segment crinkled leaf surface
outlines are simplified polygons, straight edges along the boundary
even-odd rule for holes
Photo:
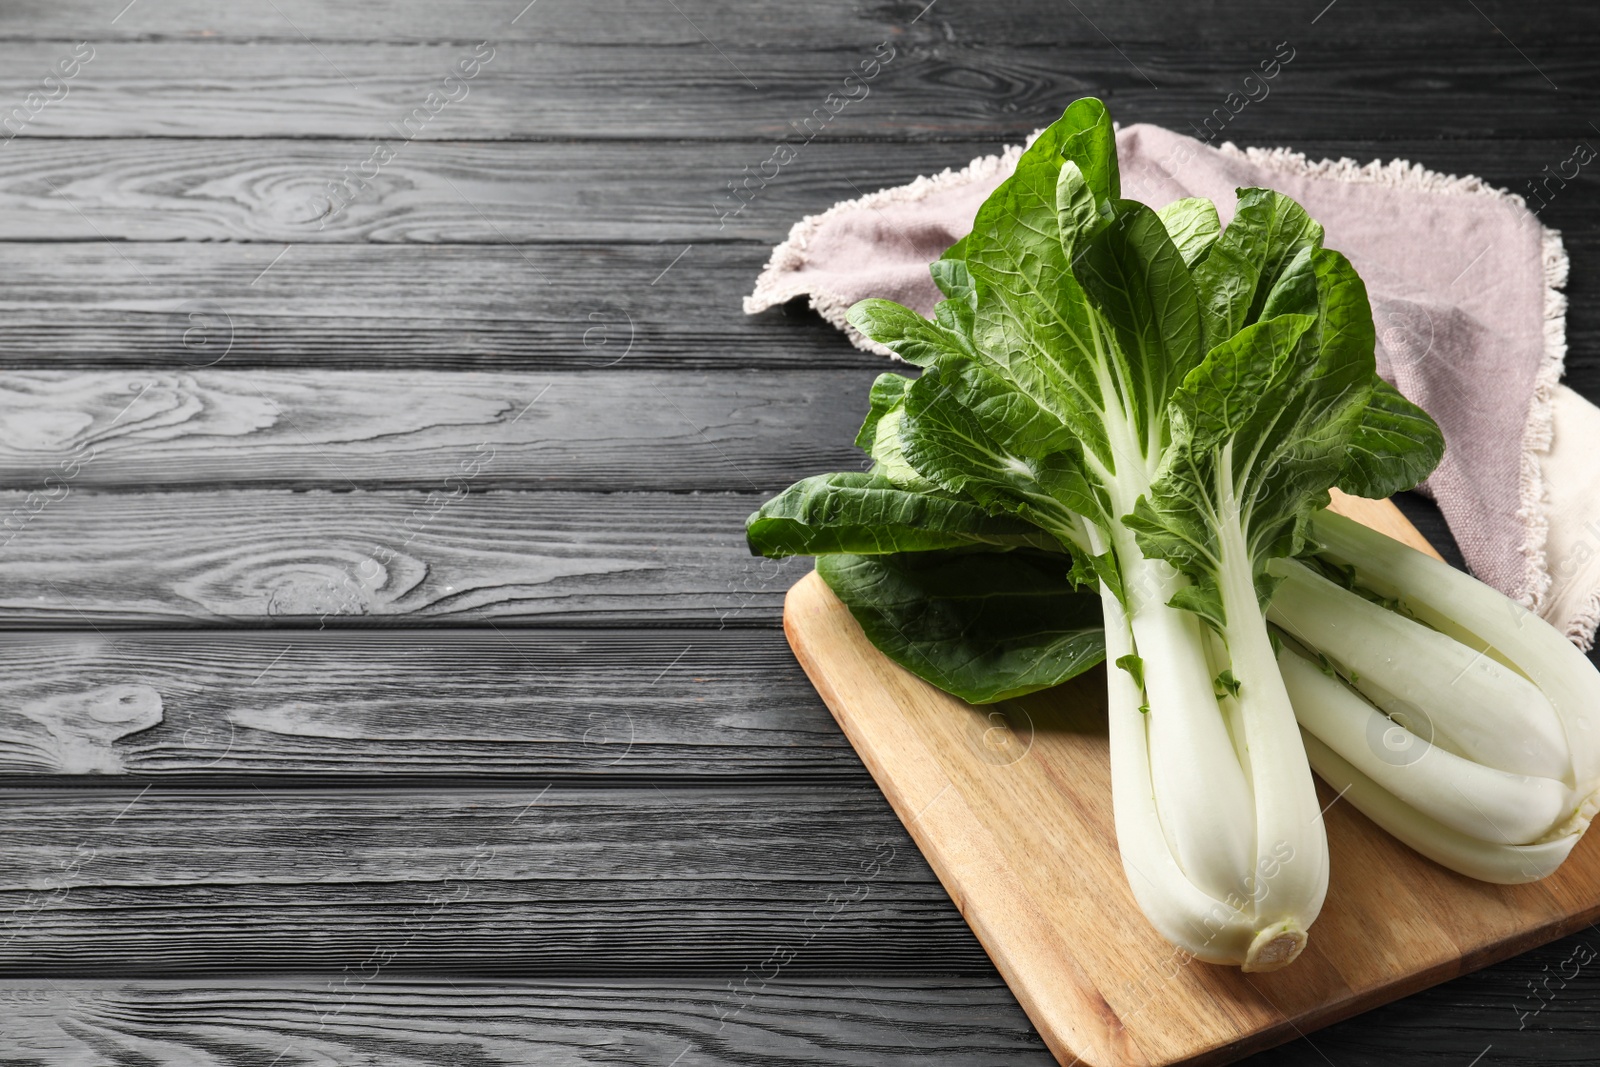
[[[818,572],[850,610],[873,644],[900,665],[947,692],[981,705],[1058,685],[1100,662],[1105,657],[1099,597],[1075,589],[1066,576],[1065,557],[1020,550],[1008,552],[930,552],[881,556],[835,555],[818,558]]]
[[[1204,347],[1208,350],[1259,319],[1275,284],[1304,249],[1321,247],[1323,231],[1293,199],[1268,189],[1241,189],[1235,216],[1194,271],[1194,280],[1199,294]]]
[[[981,543],[1009,546],[1032,545],[1060,549],[1050,537],[1034,525],[1012,518],[992,516],[974,504],[942,494],[905,490],[873,473],[846,472],[816,476],[798,482],[767,502],[746,521],[746,535],[753,554],[775,557],[842,552],[872,554],[951,548]]]
[[[1251,324],[1214,348],[1174,394],[1174,442],[1159,479],[1128,521],[1146,554],[1166,559],[1195,579],[1195,589],[1181,605],[1221,622],[1224,616],[1216,587],[1225,566],[1249,566],[1262,598],[1271,591],[1264,570],[1269,559],[1300,551],[1311,512],[1328,505],[1328,490],[1343,470],[1374,381],[1372,323],[1364,287],[1342,254],[1316,248],[1308,256],[1316,278],[1317,315],[1283,314]],[[1222,532],[1235,526],[1241,530],[1249,559],[1227,560]]]
[[[1222,229],[1217,209],[1211,200],[1203,198],[1184,198],[1172,202],[1156,212],[1186,264],[1192,267],[1207,255]]]
[[[1445,444],[1442,432],[1432,418],[1385,381],[1375,380],[1370,401],[1362,413],[1361,421],[1350,441],[1348,456],[1337,483],[1340,489],[1355,496],[1382,499],[1420,484],[1433,470],[1443,455]]]

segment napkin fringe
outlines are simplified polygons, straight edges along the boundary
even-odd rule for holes
[[[1560,232],[1541,223],[1544,296],[1543,350],[1522,438],[1517,517],[1523,526],[1523,580],[1518,602],[1536,611],[1545,605],[1552,580],[1547,560],[1548,521],[1545,510],[1545,490],[1540,457],[1549,452],[1553,438],[1553,404],[1555,391],[1563,373],[1567,348],[1565,322],[1567,303],[1563,290],[1567,282],[1569,263]],[[1472,175],[1443,174],[1403,159],[1360,164],[1351,158],[1311,160],[1303,153],[1284,148],[1240,148],[1230,142],[1219,147],[1221,151],[1278,172],[1352,182],[1378,184],[1436,193],[1489,196],[1527,211],[1525,198]],[[1565,624],[1565,633],[1587,651],[1600,620],[1600,591],[1599,587],[1587,595],[1582,613]]]
[[[1546,606],[1552,580],[1545,549],[1549,532],[1543,476],[1539,457],[1549,452],[1553,443],[1553,402],[1562,375],[1567,351],[1566,328],[1567,299],[1563,291],[1568,280],[1569,262],[1559,230],[1542,226],[1542,261],[1545,285],[1544,314],[1544,352],[1536,377],[1523,444],[1521,471],[1521,505],[1518,514],[1528,529],[1536,531],[1539,538],[1536,560],[1540,581],[1529,585],[1530,597],[1523,600],[1524,605],[1540,611]],[[1600,586],[1587,592],[1579,615],[1562,623],[1564,633],[1586,652],[1593,642],[1596,626],[1600,621]]]

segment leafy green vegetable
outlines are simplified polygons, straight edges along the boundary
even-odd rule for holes
[[[1186,198],[1175,201],[1158,210],[1157,214],[1187,265],[1192,268],[1209,253],[1211,247],[1221,232],[1221,224],[1215,205],[1209,200],[1202,198]]]
[[[884,300],[863,301],[849,311],[851,324],[922,370],[879,378],[858,444],[873,458],[871,472],[802,481],[751,516],[751,549],[768,554],[822,553],[818,568],[881,650],[928,681],[975,702],[999,699],[1057,683],[1105,656],[1120,669],[1106,671],[1118,842],[1137,901],[1159,931],[1197,957],[1266,971],[1297,956],[1327,891],[1327,848],[1300,727],[1309,721],[1318,767],[1346,776],[1358,805],[1431,856],[1480,876],[1511,881],[1514,867],[1548,874],[1600,804],[1600,745],[1564,750],[1557,724],[1580,721],[1600,737],[1600,714],[1576,711],[1573,694],[1600,692],[1542,633],[1503,635],[1563,698],[1539,704],[1511,674],[1437,717],[1481,733],[1499,694],[1515,694],[1517,729],[1541,739],[1531,773],[1491,764],[1496,746],[1476,735],[1455,745],[1485,761],[1458,781],[1478,783],[1522,830],[1540,829],[1561,845],[1471,836],[1484,828],[1428,776],[1398,777],[1354,748],[1372,705],[1397,692],[1406,654],[1434,656],[1430,677],[1467,677],[1454,663],[1509,662],[1493,640],[1454,626],[1404,585],[1417,566],[1362,542],[1324,512],[1332,489],[1383,497],[1424,479],[1444,452],[1438,426],[1375,375],[1372,315],[1360,277],[1298,204],[1269,189],[1243,189],[1226,229],[1208,200],[1186,199],[1157,210],[1121,197],[1114,134],[1103,104],[1078,100],[1022,154],[1013,173],[977,211],[972,230],[929,269],[944,298],[928,318]],[[1313,630],[1341,649],[1342,675],[1323,680]],[[1456,590],[1449,601],[1482,623],[1494,596]],[[1312,711],[1298,724],[1286,680],[1292,676]],[[1079,587],[1096,588],[1104,642],[1091,642],[1095,608]],[[1289,637],[1281,641],[1263,617],[1268,604]],[[1571,812],[1572,828],[1550,827],[1550,811]],[[1292,559],[1314,551],[1323,554],[1309,569]]]
[[[1189,263],[1154,210],[1118,197],[1114,143],[1103,107],[1079,103],[1020,157],[1016,171],[981,207],[961,250],[969,278],[950,266],[935,273],[949,299],[921,325],[875,302],[851,318],[864,333],[892,346],[916,344],[926,371],[905,392],[900,453],[919,475],[995,514],[1025,518],[1074,550],[1078,580],[1098,577],[1107,616],[1106,645],[1118,663],[1142,662],[1142,694],[1128,671],[1111,674],[1113,773],[1126,792],[1116,805],[1124,858],[1132,867],[1180,870],[1139,898],[1158,928],[1196,955],[1266,970],[1297,955],[1326,890],[1326,850],[1306,760],[1260,609],[1268,560],[1297,549],[1310,513],[1324,504],[1374,381],[1371,345],[1360,351],[1364,292],[1337,255],[1320,250],[1321,231],[1289,200],[1265,191],[1244,191],[1234,223]],[[1279,840],[1291,842],[1304,861],[1279,872],[1261,901],[1240,901],[1222,936],[1206,930],[1196,900],[1221,900],[1270,859],[1266,851]],[[1219,706],[1215,683],[1227,678],[1231,712]]]
[[[1267,189],[1242,189],[1234,219],[1213,245],[1209,254],[1194,270],[1196,287],[1202,292],[1201,313],[1207,350],[1260,319],[1271,296],[1280,290],[1277,311],[1304,310],[1304,307],[1283,307],[1285,294],[1291,291],[1302,293],[1302,301],[1311,297],[1304,284],[1309,280],[1303,265],[1296,262],[1302,254],[1321,246],[1323,231],[1292,199]]]
[[[954,548],[982,544],[1001,546],[1032,546],[1060,551],[1047,534],[1032,525],[1014,519],[992,516],[973,504],[948,494],[907,491],[872,472],[846,472],[806,478],[765,503],[747,522],[747,537],[754,552],[773,557],[841,552],[875,554]]]
[[[920,476],[904,458],[900,432],[903,422],[906,393],[913,381],[897,374],[882,374],[871,388],[869,413],[854,442],[874,459],[874,472],[900,488],[918,491],[934,490],[933,483]]]
[[[1348,457],[1337,484],[1346,493],[1367,498],[1382,499],[1417,485],[1432,471],[1442,457],[1445,445],[1443,435],[1433,420],[1399,394],[1394,387],[1381,380],[1375,383],[1371,399],[1362,414],[1362,421],[1348,445]]]
[[[820,557],[817,568],[830,587],[849,608],[873,644],[900,665],[942,689],[975,704],[992,703],[1056,685],[1098,663],[1105,655],[1098,599],[1077,593],[1066,576],[1064,556],[1029,550],[1006,552],[918,552],[878,556],[834,555]]]

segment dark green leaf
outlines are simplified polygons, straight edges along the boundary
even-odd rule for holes
[[[1120,199],[1120,172],[1113,123],[1103,103],[1095,98],[1082,98],[1069,105],[1060,121],[1052,126],[1058,137],[1058,154],[1076,165],[1099,203],[1106,203]]]
[[[1075,590],[1066,576],[1065,557],[1020,550],[1009,552],[945,552],[879,556],[834,555],[818,559],[818,572],[850,610],[874,645],[901,666],[938,687],[976,704],[990,703],[1060,684],[1104,659],[1099,596]]]
[[[1306,256],[1317,284],[1317,315],[1283,315],[1251,324],[1214,348],[1173,396],[1174,442],[1159,478],[1126,521],[1146,554],[1165,558],[1196,582],[1182,606],[1216,621],[1224,617],[1218,577],[1230,567],[1250,566],[1258,600],[1269,599],[1273,583],[1264,570],[1268,559],[1301,551],[1311,513],[1328,504],[1328,490],[1344,467],[1374,381],[1372,324],[1364,287],[1343,255],[1318,248]],[[1225,530],[1236,528],[1248,559],[1229,558]]]
[[[1109,210],[1102,214],[1102,207],[1106,202],[1098,201],[1075,163],[1063,162],[1057,181],[1057,214],[1061,245],[1065,254],[1070,259],[1075,248],[1094,234],[1107,221]]]
[[[973,349],[1020,392],[1068,426],[1087,444],[1104,436],[1098,369],[1105,358],[1091,307],[1071,272],[1058,213],[1057,187],[1064,161],[1051,151],[1048,136],[1042,136],[1020,159],[1016,170],[978,210],[973,230],[965,240],[965,260],[977,292]]]
[[[1009,513],[1028,519],[1067,543],[1073,539],[1078,524],[1072,510],[1101,510],[1070,450],[1073,442],[1063,426],[999,377],[973,361],[950,361],[928,370],[906,394],[907,421],[901,433],[905,457],[914,468],[956,496],[972,499],[992,513]]]
[[[1362,414],[1361,421],[1348,446],[1348,457],[1339,476],[1338,488],[1356,496],[1380,499],[1416,486],[1432,472],[1444,454],[1445,442],[1439,427],[1424,411],[1404,398],[1394,387],[1380,379],[1374,381],[1372,397]]]
[[[948,299],[975,304],[975,295],[971,278],[964,257],[951,258],[947,252],[947,257],[934,261],[929,268],[936,285]],[[951,250],[964,244],[965,239]]]
[[[869,393],[869,412],[854,442],[857,447],[870,454],[873,450],[878,424],[887,413],[902,406],[905,394],[914,380],[894,373],[883,373],[874,380]]]
[[[937,286],[947,299],[936,304],[934,320],[943,327],[957,333],[969,342],[975,327],[975,316],[977,305],[977,291],[964,258],[965,238],[950,247],[943,258],[930,264],[930,272]]]
[[[922,491],[934,489],[935,484],[920,474],[904,456],[902,433],[905,419],[905,399],[913,379],[886,372],[875,380],[870,395],[870,409],[855,443],[870,455],[874,462],[872,472],[900,489]]]
[[[767,502],[746,521],[747,540],[753,554],[774,557],[836,553],[874,554],[970,546],[976,542],[1004,546],[1028,545],[1059,549],[1056,543],[1036,527],[1016,519],[990,516],[977,506],[945,495],[903,490],[873,473],[847,472],[817,476],[800,481]]]
[[[1144,205],[1131,201],[1117,201],[1112,221],[1086,241],[1072,264],[1083,287],[1112,329],[1116,350],[1110,362],[1125,404],[1147,444],[1160,447],[1150,430],[1157,425],[1173,390],[1202,358],[1196,294],[1191,276],[1159,217]],[[1115,473],[1124,457],[1110,456],[1110,469]]]
[[[1118,658],[1115,662],[1115,666],[1124,670],[1130,675],[1135,685],[1142,691],[1144,687],[1144,664],[1142,658],[1134,653],[1128,653]]]
[[[960,353],[966,350],[966,343],[963,337],[901,305],[888,300],[868,299],[853,305],[847,313],[847,320],[865,336],[887,347],[902,359],[918,366],[928,366],[943,355]]]
[[[1320,248],[1324,231],[1291,198],[1267,189],[1241,189],[1235,217],[1212,246],[1208,255],[1194,269],[1194,281],[1199,294],[1204,347],[1209,350],[1262,317],[1268,297],[1281,276],[1305,248]]]

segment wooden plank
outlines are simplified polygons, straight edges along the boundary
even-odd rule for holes
[[[770,155],[771,144],[653,142],[639,143],[411,143],[341,210],[331,214],[326,184],[370,155],[371,144],[332,141],[143,139],[80,141],[18,138],[0,156],[0,240],[250,240],[276,242],[512,243],[534,240],[696,240],[735,237],[781,240],[797,217],[866,190],[901,183],[999,146],[999,139],[976,145],[914,145],[887,154],[873,145],[824,143],[808,146],[805,155],[742,212],[726,186]],[[531,293],[550,272],[529,256],[520,275]]]
[[[1579,196],[1553,202],[1540,217],[1546,224],[1560,229],[1569,258],[1570,272],[1565,291],[1568,297],[1566,328],[1568,345],[1565,368],[1564,382],[1590,400],[1600,399],[1600,227],[1585,225]]]
[[[640,44],[440,43],[146,41],[99,44],[59,101],[0,115],[19,137],[331,137],[381,140],[400,150],[408,140],[595,138],[617,139],[730,138],[786,139],[1020,137],[1058,117],[1066,102],[1083,95],[1115,97],[1119,121],[1148,121],[1186,130],[1236,95],[1224,119],[1248,137],[1287,140],[1309,137],[1385,138],[1422,128],[1446,137],[1569,137],[1580,129],[1596,87],[1591,60],[1596,35],[1541,42],[1537,69],[1490,31],[1451,43],[1384,36],[1348,42],[1312,40],[1286,30],[1281,48],[1255,37],[1218,41],[1203,52],[1145,48],[1137,57],[1092,33],[1065,43],[971,46],[961,41],[861,37],[827,48]],[[42,76],[74,49],[51,40],[0,44],[0,101],[23,101]],[[1264,61],[1281,64],[1272,80],[1244,82]],[[1427,93],[1399,94],[1395,88],[1427,83]],[[1241,106],[1246,89],[1259,101]],[[1546,76],[1566,90],[1554,95]]]
[[[261,241],[283,243],[507,243],[541,241],[697,241],[711,239],[782,240],[798,218],[871,190],[904,183],[998,149],[1002,140],[943,143],[813,143],[748,202],[733,199],[727,185],[771,155],[772,142],[412,143],[342,210],[328,216],[327,181],[368,156],[370,145],[335,141],[142,139],[90,141],[17,138],[0,157],[0,241],[193,240]],[[1296,138],[1293,146],[1314,156],[1405,157],[1439,170],[1475,173],[1498,184],[1522,187],[1543,165],[1558,165],[1573,153],[1569,140],[1399,140],[1386,143]],[[1600,182],[1590,167],[1561,192],[1571,201]],[[530,291],[545,283],[541,266],[530,254],[523,277]],[[660,259],[664,269],[678,250],[669,248]],[[128,283],[139,277],[130,263]]]
[[[392,975],[308,976],[101,980],[65,978],[0,980],[0,997],[13,1054],[84,1067],[116,1067],[134,1059],[215,1067],[236,1062],[379,1062],[400,1067],[432,1067],[449,1061],[507,1065],[578,1059],[604,1046],[608,1064],[660,1067],[681,1053],[683,1063],[722,1066],[933,1064],[1045,1067],[1053,1062],[998,976],[796,978],[768,968],[737,974],[731,979],[409,979]],[[1411,1067],[1462,1067],[1491,1045],[1502,1050],[1493,1062],[1525,1065],[1585,1062],[1600,1029],[1579,963],[1593,954],[1594,936],[1581,934],[1318,1032],[1314,1039],[1244,1060],[1248,1067],[1391,1062],[1397,1048]],[[1555,991],[1535,997],[1542,980]]]
[[[131,494],[74,492],[69,485],[34,493],[0,492],[0,522],[13,524],[0,556],[0,628],[217,625],[232,623],[319,627],[397,623],[431,625],[535,620],[562,625],[672,623],[709,627],[776,625],[783,592],[810,562],[752,559],[744,543],[743,523],[763,494],[614,494],[489,492],[239,491]]]
[[[551,975],[725,975],[764,961],[777,945],[791,950],[786,975],[989,973],[987,959],[875,789],[783,788],[766,783],[734,788],[596,788],[207,790],[128,786],[88,791],[9,789],[0,822],[7,845],[0,862],[0,974],[154,975],[223,969],[332,971],[378,967],[388,973]]]
[[[766,242],[551,244],[525,248],[484,245],[297,245],[289,250],[263,243],[92,242],[9,243],[3,251],[8,283],[0,292],[7,367],[155,367],[175,371],[203,367],[425,368],[537,371],[611,369],[692,371],[733,367],[884,368],[883,358],[858,351],[804,306],[748,317],[739,305],[771,253]]]
[[[15,634],[5,642],[0,662],[0,774],[66,774],[348,776],[495,776],[499,777],[773,776],[856,781],[862,770],[782,640],[772,631],[512,630],[352,631],[91,632]]]
[[[892,370],[892,363],[853,348],[803,304],[748,317],[739,306],[771,251],[760,241],[677,244],[549,244],[529,247],[366,245],[297,245],[272,266],[283,246],[243,243],[10,243],[3,250],[8,283],[0,292],[0,316],[6,323],[6,364],[12,368],[197,367],[363,369],[382,367],[538,371],[612,369],[693,371],[734,367]],[[1600,199],[1577,190],[1555,201],[1542,218],[1561,229],[1573,265],[1569,284],[1567,381],[1580,391],[1600,396]],[[532,285],[525,256],[538,263],[551,283]]]
[[[777,624],[783,592],[811,566],[808,560],[753,559],[744,544],[743,519],[761,503],[762,494],[448,493],[231,491],[129,495],[72,491],[70,483],[60,490],[0,493],[0,524],[12,531],[0,552],[0,626],[64,628],[244,624],[323,627],[356,624],[456,625],[498,621],[758,627]]]
[[[710,38],[720,45],[847,47],[893,34],[915,40],[1055,44],[1112,40],[1123,46],[1140,43],[1208,45],[1242,38],[1274,42],[1291,33],[1317,40],[1380,40],[1385,36],[1452,44],[1494,34],[1496,25],[1525,47],[1595,31],[1590,10],[1481,0],[1481,11],[1446,0],[1421,0],[1395,12],[1351,4],[1319,18],[1318,5],[1290,9],[1270,0],[1195,5],[1171,3],[1101,4],[1063,14],[1056,5],[1032,0],[1010,0],[977,6],[913,3],[862,5],[849,0],[816,0],[802,7],[735,0],[675,0],[677,7],[610,0],[565,3],[543,0],[532,10],[517,1],[490,4],[475,0],[365,0],[328,6],[315,0],[276,0],[270,5],[218,5],[202,0],[173,0],[137,4],[113,20],[96,0],[62,0],[44,7],[0,6],[0,37],[109,40],[177,37],[322,42],[344,40],[440,41],[519,40],[620,45],[649,41],[665,46],[705,46]]]
[[[777,491],[803,475],[864,467],[867,458],[851,444],[866,412],[873,371],[660,372],[617,370],[539,374],[463,374],[456,372],[255,372],[214,369],[180,373],[11,372],[0,376],[0,488],[36,488],[71,468],[73,489],[267,485],[301,488],[430,488],[446,498],[496,488],[537,488],[600,491]]]
[[[123,774],[158,778],[216,776],[448,778],[727,780],[867,782],[859,761],[776,631],[502,630],[364,631],[85,632],[11,635],[0,650],[0,775]]]
[[[1410,851],[1324,789],[1332,869],[1328,897],[1305,953],[1292,966],[1265,976],[1179,957],[1138,911],[1117,853],[1107,765],[1103,672],[1096,671],[1048,692],[995,707],[976,708],[923,682],[875,651],[844,606],[813,573],[796,585],[786,603],[785,626],[797,657],[1058,1060],[1099,1066],[1222,1063],[1582,928],[1600,916],[1600,851],[1582,844],[1559,872],[1542,882],[1519,886],[1492,885],[1456,875]],[[1337,496],[1333,506],[1419,548],[1427,545],[1391,504]],[[1359,872],[1385,871],[1379,882]]]
[[[225,1063],[382,1063],[390,1067],[437,1067],[448,1062],[496,1065],[592,1062],[597,1050],[616,1067],[663,1067],[674,1059],[699,1067],[877,1067],[881,1065],[968,1065],[978,1060],[1001,1067],[1044,1067],[1050,1061],[1002,983],[994,979],[865,977],[820,979],[772,978],[770,970],[724,982],[705,980],[528,981],[364,979],[353,973],[346,988],[337,981],[266,977],[252,980],[0,981],[10,1051],[83,1067],[106,1067],[135,1061],[217,1067]]]

